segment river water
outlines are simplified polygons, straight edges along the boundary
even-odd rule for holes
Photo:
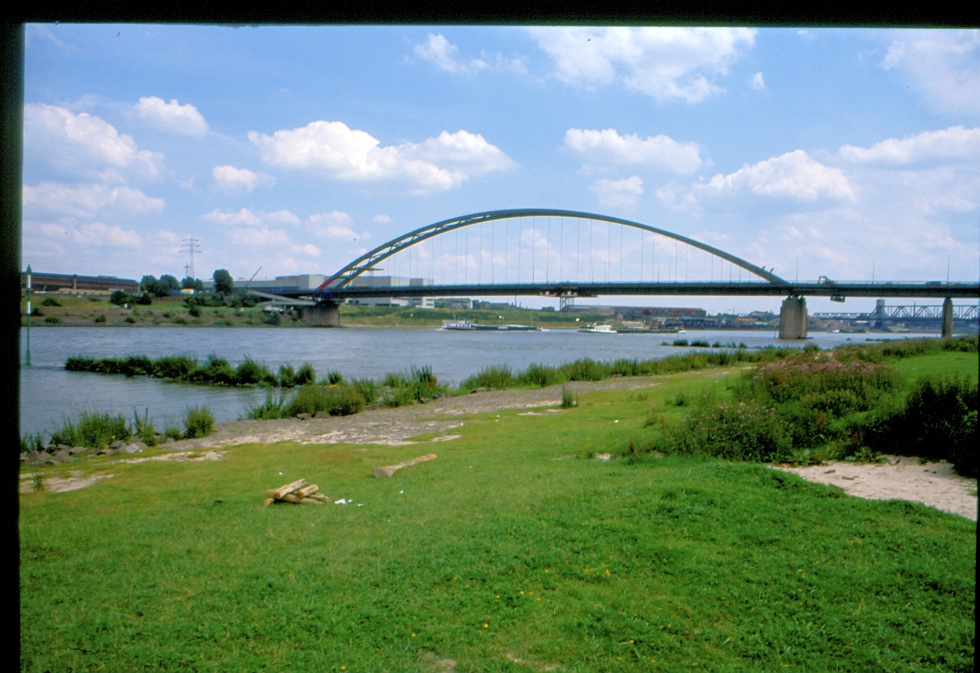
[[[122,328],[50,327],[31,330],[31,367],[20,367],[20,434],[40,432],[46,435],[66,418],[76,418],[81,411],[97,411],[128,416],[147,411],[157,430],[180,423],[187,406],[206,405],[219,423],[243,418],[249,406],[263,402],[265,390],[200,387],[144,378],[64,371],[64,363],[71,354],[100,358],[145,355],[151,358],[185,353],[203,360],[212,352],[236,365],[247,355],[277,371],[280,364],[312,363],[321,378],[329,371],[339,371],[347,378],[382,378],[386,373],[407,371],[411,366],[430,366],[440,382],[455,385],[489,365],[506,365],[518,371],[533,363],[555,365],[587,357],[602,361],[620,358],[655,359],[692,350],[662,345],[680,339],[743,343],[750,347],[816,345],[825,348],[889,336],[880,334],[812,333],[807,341],[779,341],[772,332],[746,331],[691,331],[684,334],[581,334],[574,330],[470,332],[407,328],[277,329],[237,328]],[[25,332],[21,333],[21,363],[24,359]],[[893,337],[933,336],[937,334],[900,334]]]

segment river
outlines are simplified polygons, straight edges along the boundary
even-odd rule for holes
[[[772,332],[746,331],[691,331],[684,334],[582,334],[573,330],[470,332],[409,328],[275,329],[238,328],[122,328],[50,327],[31,330],[31,366],[20,369],[20,434],[49,433],[67,417],[74,418],[84,410],[132,416],[135,410],[142,416],[147,408],[156,428],[179,425],[187,406],[206,405],[219,423],[244,417],[248,407],[265,399],[265,390],[192,386],[151,379],[64,371],[64,362],[73,354],[100,358],[140,355],[156,358],[166,355],[188,354],[203,360],[212,352],[236,365],[247,355],[277,371],[280,364],[312,363],[321,378],[329,371],[339,371],[347,378],[381,378],[388,372],[406,371],[412,366],[430,365],[439,381],[453,386],[487,366],[506,365],[518,371],[533,363],[555,365],[587,357],[605,362],[619,358],[656,359],[692,350],[662,345],[677,339],[743,343],[750,347],[818,345],[822,348],[885,337],[938,336],[934,334],[863,334],[813,333],[804,341],[779,341]],[[24,359],[25,332],[21,332],[21,363]]]

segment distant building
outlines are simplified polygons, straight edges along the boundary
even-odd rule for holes
[[[38,292],[74,292],[83,294],[92,293],[109,293],[115,290],[122,290],[129,293],[136,294],[140,291],[139,282],[135,280],[118,278],[113,276],[85,276],[74,274],[60,274],[33,272],[32,277],[32,290]],[[27,273],[21,273],[21,287],[26,290]]]
[[[304,274],[289,276],[277,276],[274,280],[264,279],[257,279],[251,280],[243,278],[234,280],[236,289],[243,288],[248,284],[248,289],[260,292],[274,293],[286,290],[313,291],[323,283],[326,278],[323,274]]]
[[[466,298],[448,297],[450,298],[435,298],[433,300],[435,308],[460,309],[472,309],[474,303],[472,299]]]
[[[412,278],[396,276],[362,276],[357,277],[350,283],[349,287],[392,288],[408,288],[434,285],[433,279],[425,278]],[[395,306],[425,308],[435,308],[433,297],[376,297],[347,300],[349,304],[369,306]]]

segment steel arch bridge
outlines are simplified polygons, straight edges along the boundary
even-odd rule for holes
[[[391,240],[363,255],[341,269],[316,290],[321,294],[327,294],[329,290],[339,290],[350,286],[356,278],[373,269],[381,262],[404,250],[445,233],[490,222],[522,218],[551,217],[602,222],[619,225],[660,235],[703,251],[728,262],[771,284],[786,285],[786,281],[767,270],[712,246],[666,230],[626,219],[586,212],[551,209],[507,209],[470,214],[445,220],[425,226]]]

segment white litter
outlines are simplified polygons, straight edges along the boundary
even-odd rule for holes
[[[336,500],[334,504],[339,505],[344,505],[348,504],[346,500],[345,499]]]
[[[357,506],[359,507],[364,506],[363,502],[362,504],[358,504]]]

